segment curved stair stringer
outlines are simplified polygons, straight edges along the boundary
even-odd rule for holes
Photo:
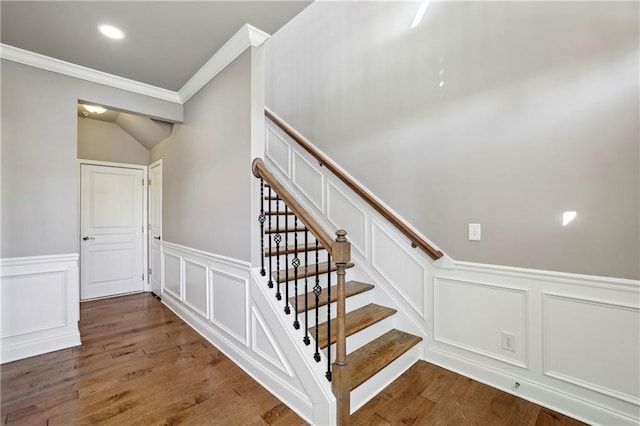
[[[275,341],[284,368],[271,368],[274,362],[269,362],[265,367],[275,371],[271,376],[278,376],[288,388],[285,392],[290,395],[277,394],[273,388],[266,386],[280,399],[307,421],[315,425],[328,425],[335,424],[336,412],[336,400],[331,388],[331,383],[326,380],[324,368],[326,364],[325,358],[317,364],[310,355],[313,351],[303,343],[303,329],[295,330],[291,325],[294,316],[283,313],[282,303],[274,297],[274,289],[268,288],[267,278],[260,275],[259,268],[251,270],[251,300],[253,304],[252,309],[256,308],[268,326],[269,340]],[[251,342],[253,352],[264,358],[256,349],[257,343],[254,335]],[[298,385],[298,389],[292,389],[292,382]],[[307,395],[300,395],[303,391]]]

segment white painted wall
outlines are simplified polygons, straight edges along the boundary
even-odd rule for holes
[[[163,239],[171,242],[217,254],[245,260],[250,260],[250,236],[249,227],[251,179],[250,165],[251,161],[251,74],[252,58],[250,50],[246,50],[184,104],[184,124],[175,124],[171,137],[154,147],[151,152],[151,162],[163,159]]]
[[[421,25],[410,28],[420,2],[314,2],[267,41],[267,105],[450,255],[459,260],[634,279],[640,278],[639,79],[639,6],[637,2],[477,2],[431,1]],[[468,241],[468,223],[482,224],[482,241]],[[577,219],[568,227],[560,225],[563,211],[577,210]]]

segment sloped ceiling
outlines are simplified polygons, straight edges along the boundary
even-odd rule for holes
[[[138,115],[128,113],[109,110],[101,114],[90,113],[84,108],[82,104],[78,104],[78,115],[85,118],[114,123],[148,149],[150,150],[156,145],[170,136],[173,128],[173,124]]]

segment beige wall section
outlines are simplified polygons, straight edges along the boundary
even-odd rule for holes
[[[220,255],[250,261],[250,213],[251,165],[250,148],[251,139],[250,116],[250,89],[251,55],[248,49],[206,85],[184,105],[184,124],[175,125],[171,137],[151,149],[151,162],[163,159],[163,240]]]
[[[638,2],[431,2],[421,25],[411,28],[419,2],[315,2],[267,41],[267,106],[290,123],[345,169],[456,260],[628,278],[640,278],[639,191]],[[468,241],[468,223],[482,224],[482,241]],[[577,210],[577,219],[567,227],[561,225],[563,211]]]
[[[11,62],[2,59],[1,89],[1,227],[2,231],[0,253],[1,258],[72,253],[77,253],[79,248],[78,222],[77,101],[81,99],[172,121],[182,121],[182,105],[177,104]],[[35,103],[38,110],[47,112],[43,114],[33,113]]]
[[[135,139],[114,123],[100,121],[86,118],[78,117],[78,158],[83,159],[144,165],[148,165],[150,156],[149,150],[143,146]]]

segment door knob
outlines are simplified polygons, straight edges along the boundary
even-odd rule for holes
[[[83,240],[86,241],[91,240],[95,240],[95,237],[91,236],[87,236],[83,237]]]
[[[155,238],[153,239],[159,240],[162,238],[160,236],[156,236],[152,238]]]

